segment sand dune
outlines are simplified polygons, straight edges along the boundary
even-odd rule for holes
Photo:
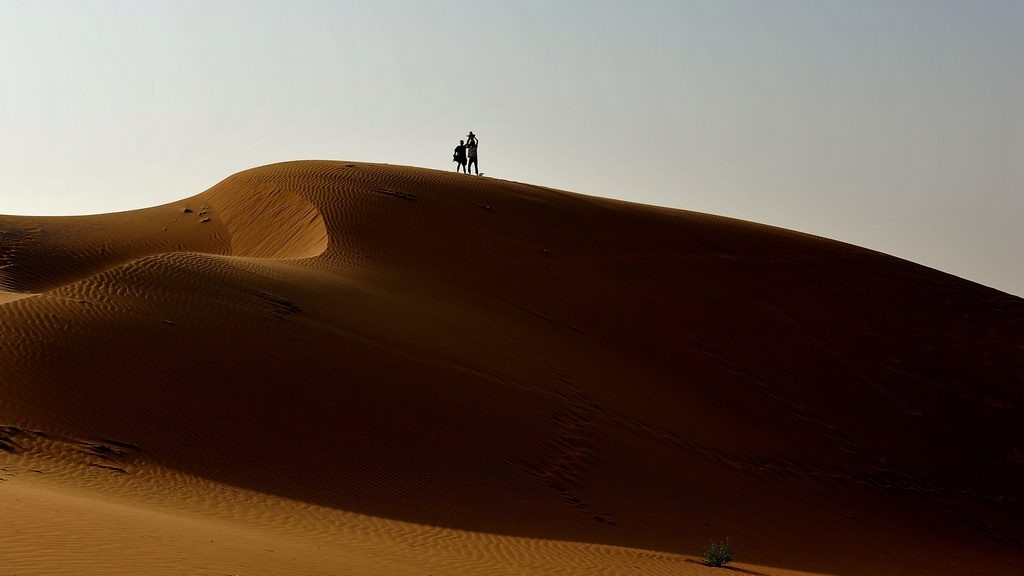
[[[397,166],[308,161],[265,166],[236,174],[200,195],[169,205],[124,213],[74,217],[0,217],[0,488],[5,536],[0,542],[2,569],[24,574],[714,574],[695,560],[707,538],[732,539],[738,569],[752,574],[1022,574],[1024,564],[1024,300],[899,259],[827,239],[710,215],[631,204],[499,180]]]

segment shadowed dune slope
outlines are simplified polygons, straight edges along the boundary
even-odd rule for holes
[[[729,536],[744,562],[832,574],[1024,574],[1024,302],[1015,297],[893,257],[822,238],[710,215],[631,204],[510,182],[407,167],[305,160],[243,171],[189,200],[146,210],[69,218],[0,217],[0,422],[11,458],[47,450],[43,437],[117,448],[102,465],[131,477],[156,469],[322,507],[458,530],[689,553],[709,538]],[[94,449],[52,453],[54,462],[97,457]]]

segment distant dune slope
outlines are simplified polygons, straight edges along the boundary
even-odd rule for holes
[[[106,465],[126,472],[152,465],[275,496],[388,518],[491,533],[684,551],[712,536],[729,536],[745,560],[765,565],[846,574],[1024,574],[1024,303],[1018,298],[887,255],[809,235],[698,213],[636,205],[510,182],[416,168],[306,160],[242,171],[194,198],[147,210],[74,218],[0,217],[0,419],[9,453],[27,449],[35,435],[128,446]]]
[[[17,292],[38,292],[70,283],[143,257],[172,252],[192,251],[213,254],[270,258],[302,258],[321,254],[327,246],[327,232],[317,207],[295,195],[272,186],[254,184],[242,192],[214,191],[166,206],[117,214],[71,217],[46,217],[0,216],[0,289]]]

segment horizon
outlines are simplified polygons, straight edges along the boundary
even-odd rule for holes
[[[1024,240],[1024,169],[1024,73],[1018,64],[1024,59],[1024,5],[1009,1],[831,4],[732,2],[481,3],[470,12],[457,2],[386,1],[371,5],[320,1],[284,3],[215,2],[192,8],[175,3],[67,2],[2,3],[1,127],[0,214],[61,215],[121,212],[193,197],[240,170],[283,161],[320,158],[454,170],[450,150],[472,129],[480,138],[480,170],[489,176],[597,196],[738,218],[822,236],[893,255],[1016,295],[1024,295],[1024,270],[1015,251]]]

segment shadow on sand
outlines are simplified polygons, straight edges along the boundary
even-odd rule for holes
[[[720,566],[719,569],[739,574],[744,574],[752,576],[770,576],[762,572],[755,571],[732,566]],[[703,562],[691,559],[686,559],[685,562],[711,567]]]

